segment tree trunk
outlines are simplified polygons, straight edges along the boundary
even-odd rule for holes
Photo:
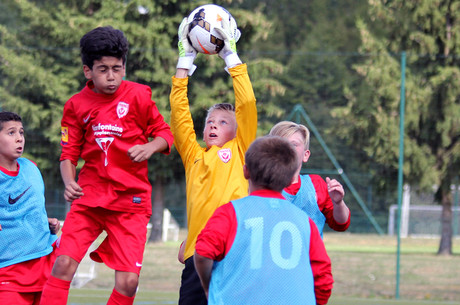
[[[453,232],[452,225],[453,221],[452,204],[452,196],[450,188],[442,188],[441,193],[442,212],[441,217],[441,224],[442,228],[441,235],[441,239],[439,249],[437,255],[452,255],[452,242]]]
[[[162,239],[162,224],[163,218],[164,200],[163,202],[164,187],[162,179],[158,178],[155,182],[153,186],[153,191],[152,214],[150,221],[152,225],[151,232],[148,242],[160,242]]]

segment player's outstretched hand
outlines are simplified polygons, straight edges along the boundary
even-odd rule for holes
[[[56,218],[48,218],[50,232],[53,234],[57,234],[59,231],[60,227],[60,223],[58,219]]]
[[[224,41],[224,46],[220,52],[219,51],[219,56],[224,59],[227,68],[231,68],[242,63],[237,53],[236,43],[239,39],[241,35],[240,31],[237,27],[235,20],[232,18],[228,20],[224,18],[222,21],[222,28],[216,27],[215,30],[223,37]]]
[[[179,69],[184,69],[188,70],[188,75],[192,75],[196,67],[193,63],[196,57],[197,53],[196,51],[189,42],[187,36],[189,31],[189,27],[188,18],[184,17],[178,29],[178,45],[179,57],[176,68]]]
[[[334,204],[339,204],[343,200],[345,193],[345,192],[342,185],[335,179],[331,179],[328,177],[326,177],[326,183],[328,188],[328,192],[330,197]]]

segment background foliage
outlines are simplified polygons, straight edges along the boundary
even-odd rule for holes
[[[399,150],[400,54],[407,51],[405,147],[404,180],[420,191],[431,190],[434,184],[437,195],[434,200],[444,206],[442,248],[451,252],[452,195],[450,188],[460,171],[460,91],[459,76],[460,18],[459,1],[423,0],[396,1],[376,0],[310,0],[306,1],[276,0],[223,0],[214,2],[229,9],[236,19],[243,35],[237,47],[241,58],[247,62],[258,102],[259,135],[266,134],[273,124],[287,117],[295,105],[300,104],[306,110],[333,153],[382,227],[386,226],[389,205],[397,203],[396,187]],[[19,112],[24,118],[27,140],[26,156],[34,160],[43,172],[48,192],[48,203],[63,206],[58,162],[59,158],[60,122],[63,103],[85,85],[78,49],[80,37],[92,28],[103,25],[111,25],[124,31],[130,43],[130,51],[127,64],[127,79],[150,85],[159,110],[169,122],[169,104],[170,78],[174,74],[177,57],[177,26],[185,15],[205,1],[125,0],[74,0],[70,1],[32,0],[5,0],[0,3],[0,100],[2,109]],[[215,102],[233,102],[231,80],[223,69],[223,61],[216,56],[199,55],[196,61],[198,68],[190,81],[189,96],[197,133],[200,138],[206,109]],[[150,162],[150,175],[156,195],[154,209],[159,212],[165,204],[172,209],[180,220],[184,221],[183,167],[175,150],[171,155],[154,157]],[[312,156],[304,171],[339,177],[316,140],[312,139]],[[348,189],[346,200],[353,212],[351,231],[375,232]]]

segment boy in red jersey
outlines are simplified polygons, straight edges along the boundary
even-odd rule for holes
[[[56,218],[47,218],[45,207],[44,185],[42,176],[36,164],[22,156],[25,144],[24,131],[21,117],[15,113],[4,111],[0,113],[0,195],[0,246],[0,304],[31,305],[38,305],[43,287],[50,273],[56,256],[54,251],[55,243],[60,224]]]
[[[172,133],[151,98],[151,89],[147,86],[123,80],[128,49],[128,43],[123,33],[109,26],[96,28],[84,35],[80,41],[81,54],[84,74],[88,81],[85,87],[66,102],[61,123],[62,134],[61,173],[65,186],[64,198],[72,204],[63,226],[61,242],[57,252],[57,258],[50,277],[43,292],[41,304],[66,304],[71,281],[79,264],[89,247],[104,229],[108,235],[97,249],[89,256],[97,262],[103,262],[115,271],[115,286],[107,304],[133,304],[138,283],[146,240],[147,226],[151,213],[151,187],[147,175],[147,160],[155,153],[169,153],[173,140]],[[76,180],[76,167],[80,156],[85,162]]]
[[[208,298],[208,305],[225,304],[250,304],[255,305],[276,304],[305,305],[326,304],[330,296],[333,282],[331,271],[331,263],[322,240],[314,222],[303,214],[299,208],[293,205],[282,196],[281,192],[292,180],[297,169],[298,157],[294,149],[286,139],[279,137],[267,136],[255,140],[248,149],[245,156],[244,175],[249,181],[249,195],[241,199],[233,200],[217,209],[199,235],[196,244],[196,251],[194,257],[196,269]]]
[[[197,53],[187,40],[188,26],[187,18],[185,17],[178,30],[179,40],[179,56],[176,74],[172,79],[172,88],[170,96],[171,112],[171,127],[175,140],[175,146],[181,157],[184,165],[186,178],[187,220],[188,235],[179,252],[179,260],[186,262],[182,273],[179,305],[205,305],[207,301],[197,273],[194,268],[193,255],[197,236],[217,207],[231,200],[243,197],[248,194],[248,184],[243,174],[244,155],[251,142],[256,138],[257,124],[257,116],[256,101],[246,65],[241,62],[236,51],[236,41],[239,35],[235,36],[239,31],[236,27],[234,20],[230,22],[223,17],[221,34],[225,39],[225,45],[218,55],[226,62],[226,67],[232,78],[235,95],[235,107],[231,104],[217,104],[208,109],[203,136],[206,147],[201,147],[196,135],[191,114],[187,95],[188,77],[194,69],[193,62]]]
[[[326,222],[334,231],[344,231],[350,226],[350,211],[344,201],[344,190],[341,184],[337,180],[327,177],[325,182],[319,175],[300,175],[302,164],[308,161],[310,154],[309,148],[310,138],[310,133],[307,127],[303,125],[288,121],[282,121],[273,126],[269,135],[280,136],[288,139],[295,148],[299,158],[298,166],[294,181],[290,185],[284,189],[283,194],[287,199],[307,213],[310,218],[315,222],[321,235]]]

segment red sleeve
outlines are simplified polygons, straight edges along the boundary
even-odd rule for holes
[[[152,101],[151,114],[149,118],[148,125],[146,132],[148,137],[160,137],[166,140],[168,144],[168,149],[162,153],[169,154],[171,150],[173,143],[173,136],[169,125],[165,122],[163,117],[159,111],[154,101]]]
[[[331,269],[331,262],[329,257],[326,251],[323,241],[316,226],[310,218],[309,221],[311,230],[310,239],[310,259],[312,271],[314,279],[314,285],[316,300],[317,304],[327,304],[329,298],[331,294],[333,283],[333,279]]]
[[[339,223],[334,219],[333,215],[333,211],[334,207],[332,201],[330,197],[327,189],[327,185],[324,179],[318,175],[310,175],[313,184],[317,195],[317,203],[320,210],[324,215],[326,219],[326,222],[330,228],[336,231],[343,231],[347,230],[350,224],[350,217],[351,213],[349,213],[348,220],[344,223]]]
[[[84,136],[82,128],[78,122],[73,106],[72,99],[71,99],[65,103],[61,123],[61,144],[62,150],[61,154],[60,161],[65,160],[69,160],[76,166],[80,157],[81,152],[81,148],[83,144],[84,140]]]
[[[218,261],[222,260],[226,255],[230,249],[234,241],[237,229],[237,221],[235,211],[231,202],[218,207],[206,225],[198,236],[195,248],[196,252],[201,255],[210,259]]]

